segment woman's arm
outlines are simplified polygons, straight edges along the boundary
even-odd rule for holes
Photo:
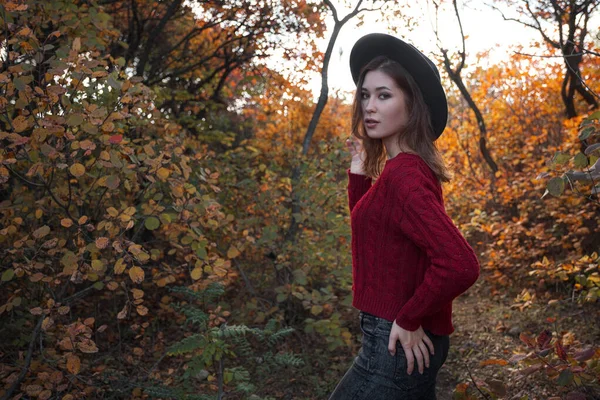
[[[421,174],[417,173],[417,178],[412,181],[409,186],[409,191],[404,201],[404,209],[400,224],[403,234],[425,252],[432,265],[427,268],[422,284],[418,287],[413,295],[398,313],[395,320],[400,327],[410,331],[417,330],[421,325],[422,318],[435,313],[473,285],[479,275],[479,263],[473,250],[448,215],[445,210],[438,187],[435,182]]]
[[[351,165],[347,172],[349,180],[348,185],[348,195],[350,212],[351,212],[356,204],[369,189],[372,184],[371,178],[365,175],[363,163],[364,157],[364,153],[362,145],[358,139],[353,136],[345,142],[352,157]]]

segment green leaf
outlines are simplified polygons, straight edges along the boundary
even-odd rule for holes
[[[96,282],[93,286],[95,289],[100,290],[104,288],[104,283],[102,282]]]
[[[145,227],[149,230],[153,230],[157,229],[160,225],[160,222],[158,218],[154,217],[150,217],[145,220]]]
[[[121,83],[114,78],[113,76],[109,76],[107,81],[108,85],[115,89],[120,90],[121,87]]]
[[[567,154],[557,152],[554,157],[553,160],[554,163],[560,165],[565,164],[569,161],[571,157]]]
[[[562,386],[566,386],[573,382],[573,377],[574,379],[573,373],[570,368],[566,368],[568,369],[563,370],[560,374],[557,381],[558,385]]]
[[[13,80],[13,82],[14,86],[18,89],[17,90],[21,91],[25,90],[26,85],[24,81],[20,78],[18,77]]]
[[[593,134],[595,130],[595,127],[591,126],[588,126],[581,130],[579,134],[579,139],[583,141],[584,140],[588,139],[591,134]]]
[[[82,124],[84,120],[83,115],[79,113],[75,113],[77,114],[71,114],[67,119],[67,124],[70,126],[78,126]]]
[[[4,283],[5,282],[12,280],[15,274],[13,269],[9,269],[3,272],[1,279]]]
[[[205,247],[203,246],[202,246],[197,249],[196,253],[199,258],[203,260],[206,260],[207,256],[207,252]]]
[[[597,111],[593,113],[586,118],[587,119],[589,120],[594,119],[600,119],[600,111]]]
[[[306,285],[307,283],[307,279],[306,275],[304,271],[299,269],[297,269],[293,271],[294,281],[297,283],[301,285]]]
[[[565,187],[565,183],[563,179],[559,177],[555,177],[548,182],[547,187],[548,192],[552,195],[556,197],[560,196],[564,191]]]
[[[574,161],[576,167],[581,169],[586,167],[588,164],[588,160],[586,156],[582,153],[578,153],[575,157]]]

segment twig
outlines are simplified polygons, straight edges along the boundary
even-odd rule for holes
[[[475,381],[472,375],[471,370],[467,363],[465,361],[465,365],[469,374],[470,377],[475,387],[484,398],[488,400],[491,400],[490,397],[481,390]]]
[[[0,400],[8,400],[11,396],[15,390],[21,383],[25,377],[28,371],[31,361],[36,340],[41,330],[42,325],[45,315],[41,315],[39,319],[37,324],[33,331],[24,365],[18,377]]]

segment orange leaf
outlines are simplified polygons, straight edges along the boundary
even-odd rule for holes
[[[494,365],[498,365],[503,366],[508,364],[509,363],[505,360],[501,359],[489,359],[480,362],[480,366]]]
[[[73,221],[72,220],[68,218],[63,218],[65,219],[61,219],[61,225],[64,227],[68,228],[72,226],[73,225]]]
[[[122,319],[126,318],[128,309],[128,305],[126,303],[122,310],[118,313],[117,317],[118,319]]]
[[[68,356],[67,354],[67,370],[71,373],[77,375],[80,371],[81,363],[79,357],[73,354],[69,354]]]
[[[147,314],[148,312],[148,308],[142,305],[138,305],[136,308],[137,313],[142,316],[148,315]]]
[[[83,341],[77,342],[77,346],[81,352],[86,353],[94,353],[98,352],[98,348],[94,342],[90,339],[85,338],[81,340]]]
[[[557,340],[555,345],[557,354],[561,360],[566,361],[567,359],[567,355],[564,348],[562,344],[562,340],[560,339],[558,340]]]
[[[119,134],[117,135],[113,135],[109,138],[109,142],[112,144],[118,144],[122,142],[123,138],[123,136]]]
[[[109,239],[105,237],[100,237],[96,239],[95,243],[97,248],[99,249],[103,249],[107,247],[109,243]]]

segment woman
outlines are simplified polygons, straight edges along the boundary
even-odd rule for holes
[[[360,324],[363,335],[362,347],[352,366],[331,395],[330,400],[376,399],[435,399],[436,374],[448,356],[449,336],[453,331],[451,316],[452,301],[475,282],[479,274],[479,264],[473,251],[445,211],[440,182],[447,182],[450,178],[434,142],[444,130],[447,118],[447,103],[438,72],[434,64],[413,46],[389,35],[371,34],[360,39],[353,48],[350,58],[351,71],[357,87],[353,108],[353,137],[348,143],[352,158],[348,188],[352,230],[353,280],[353,306],[360,310]]]

